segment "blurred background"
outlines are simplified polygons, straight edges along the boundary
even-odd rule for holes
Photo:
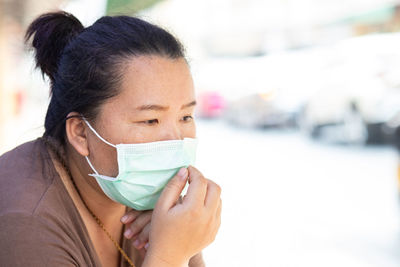
[[[43,12],[60,8],[72,13],[88,26],[101,16],[122,14],[135,15],[164,27],[179,37],[186,47],[198,95],[197,121],[199,142],[198,166],[205,175],[222,186],[224,206],[221,229],[215,242],[203,252],[209,266],[386,266],[400,266],[400,198],[398,166],[398,151],[400,134],[400,0],[143,0],[0,0],[0,154],[43,133],[44,117],[49,99],[48,81],[35,69],[32,54],[23,44],[23,34],[30,21]]]

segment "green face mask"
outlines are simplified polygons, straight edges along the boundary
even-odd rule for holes
[[[88,157],[85,158],[95,174],[88,174],[95,178],[103,191],[108,197],[115,201],[130,207],[136,210],[146,210],[153,209],[163,189],[171,178],[183,167],[194,165],[197,146],[197,139],[189,138],[182,140],[161,141],[148,143],[132,144],[121,144],[115,145],[110,143],[100,136],[86,120],[83,120],[98,138],[107,144],[117,149],[118,173],[117,177],[112,177],[99,174],[91,163]]]

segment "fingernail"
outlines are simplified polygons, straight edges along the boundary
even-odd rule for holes
[[[136,239],[133,243],[133,244],[136,248],[139,247],[140,243],[139,239]]]
[[[186,168],[181,168],[178,173],[178,176],[182,179],[180,180],[185,180],[187,176],[187,172],[188,172]]]
[[[146,250],[148,249],[149,245],[149,243],[146,243],[144,247]]]
[[[122,224],[123,223],[127,223],[129,218],[129,216],[128,215],[124,215],[121,219]]]
[[[131,229],[127,229],[124,233],[124,236],[129,239],[130,238],[131,238],[133,233]]]

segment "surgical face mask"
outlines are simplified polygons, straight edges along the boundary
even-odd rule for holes
[[[197,146],[197,139],[187,138],[180,140],[159,141],[155,142],[134,144],[120,144],[116,145],[112,144],[100,136],[89,123],[85,118],[85,122],[97,137],[105,143],[117,149],[118,174],[116,177],[112,177],[99,174],[87,156],[86,159],[94,173],[89,175],[95,178],[97,182],[103,191],[110,199],[137,210],[146,210],[153,209],[162,191],[171,178],[183,167],[194,166]]]

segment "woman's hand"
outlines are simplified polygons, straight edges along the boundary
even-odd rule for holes
[[[149,240],[149,245],[143,266],[187,266],[190,258],[199,252],[213,241],[220,226],[221,203],[220,194],[221,190],[219,186],[213,182],[205,178],[198,170],[193,167],[187,169],[183,168],[179,172],[167,185],[160,197],[153,212]],[[189,187],[186,195],[182,202],[177,201],[181,192],[185,185],[188,176],[189,178]]]
[[[136,249],[140,250],[144,248],[148,242],[150,229],[150,225],[152,213],[152,211],[142,211],[130,210],[121,218],[121,222],[126,225],[126,229],[124,233],[125,238],[133,240],[133,245]]]
[[[152,210],[146,211],[142,211],[130,210],[121,218],[121,222],[126,225],[126,229],[124,233],[125,238],[133,240],[133,244],[139,251],[142,258],[144,258],[148,244],[150,228],[150,224],[151,220]],[[191,258],[190,261],[189,267],[194,266],[205,266],[200,252]],[[180,197],[178,201],[181,203],[183,199]]]

